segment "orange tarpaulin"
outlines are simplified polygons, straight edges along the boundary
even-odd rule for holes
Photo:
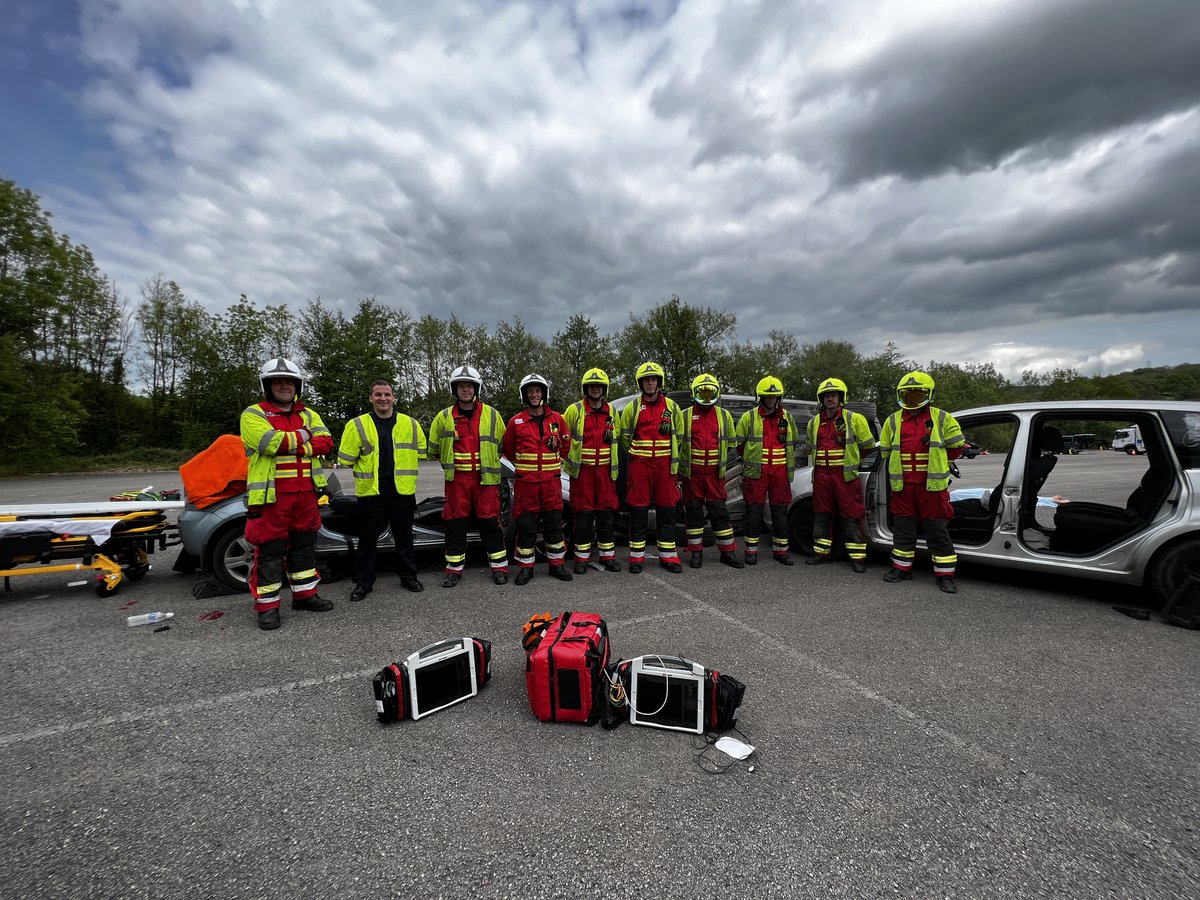
[[[198,508],[206,508],[226,498],[242,494],[246,489],[248,467],[244,447],[238,435],[222,435],[207,448],[194,456],[179,468],[188,500]]]

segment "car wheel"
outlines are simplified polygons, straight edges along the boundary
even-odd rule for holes
[[[236,591],[249,592],[249,580],[253,564],[254,550],[244,536],[244,520],[239,520],[221,531],[213,544],[209,567],[217,579],[228,588]]]
[[[794,550],[806,556],[813,556],[812,540],[814,513],[811,499],[802,499],[795,503],[788,515],[790,543]]]
[[[1193,535],[1184,538],[1160,551],[1152,561],[1147,579],[1147,584],[1156,603],[1163,605],[1171,600],[1188,577],[1189,571],[1200,573],[1200,535]]]

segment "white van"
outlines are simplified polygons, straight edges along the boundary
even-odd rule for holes
[[[1111,449],[1115,451],[1122,451],[1130,455],[1140,455],[1145,453],[1145,448],[1139,425],[1134,424],[1116,431],[1112,440]]]

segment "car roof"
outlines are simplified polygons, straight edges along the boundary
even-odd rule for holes
[[[1044,401],[979,407],[953,411],[955,416],[986,414],[990,413],[1049,412],[1078,412],[1083,413],[1095,411],[1114,412],[1148,412],[1171,411],[1200,413],[1200,401],[1150,401],[1119,399],[1112,400],[1055,401]]]

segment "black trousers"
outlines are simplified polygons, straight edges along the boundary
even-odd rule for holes
[[[580,511],[576,513],[573,541],[577,558],[585,547],[590,555],[592,543],[593,527],[595,531],[596,541],[601,550],[611,550],[615,542],[615,510],[601,509]]]
[[[385,527],[390,527],[395,544],[396,573],[401,577],[414,577],[417,573],[413,543],[413,522],[415,507],[415,495],[392,494],[358,498],[356,504],[363,521],[363,528],[356,551],[353,578],[355,584],[373,588],[376,578],[376,564],[378,540]]]

